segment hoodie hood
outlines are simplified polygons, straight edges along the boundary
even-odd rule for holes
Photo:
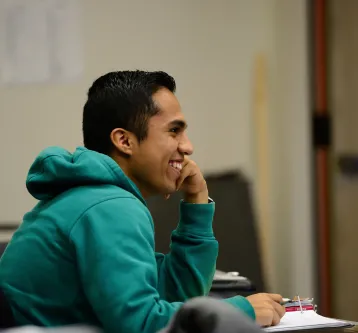
[[[26,185],[29,192],[32,196],[39,200],[48,200],[72,188],[80,186],[101,185],[115,185],[133,194],[145,204],[145,201],[136,185],[127,177],[119,166],[113,159],[106,155],[95,152],[79,146],[73,154],[60,147],[49,147],[40,153],[30,168],[27,178]]]

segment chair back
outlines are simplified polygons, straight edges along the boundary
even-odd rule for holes
[[[16,325],[12,311],[12,310],[9,304],[3,291],[0,288],[0,329],[15,327]]]

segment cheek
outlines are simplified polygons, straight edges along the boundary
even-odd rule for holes
[[[175,140],[172,139],[167,141],[161,148],[161,152],[163,160],[165,160],[167,164],[171,158],[178,158],[177,154],[178,148],[178,142]]]
[[[152,143],[141,147],[141,152],[140,157],[141,161],[140,165],[146,165],[148,170],[149,168],[152,172],[159,171],[166,171],[167,169],[168,163],[178,149],[178,141],[174,137],[170,136],[161,136],[150,142]]]

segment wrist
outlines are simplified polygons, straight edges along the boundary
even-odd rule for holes
[[[188,203],[197,204],[207,204],[209,200],[208,192],[207,188],[206,190],[194,194],[186,193],[184,195],[184,202]]]

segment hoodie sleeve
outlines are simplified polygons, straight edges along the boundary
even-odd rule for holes
[[[161,297],[169,301],[185,301],[191,298],[208,295],[211,288],[212,282],[216,267],[216,261],[218,253],[218,244],[214,236],[212,226],[215,207],[215,203],[205,204],[194,204],[186,203],[182,201],[180,205],[180,218],[178,227],[172,234],[171,250],[169,254],[165,255],[156,253],[158,270],[158,285]],[[251,304],[245,297],[240,296],[236,296],[222,300],[226,303],[230,304],[244,313],[252,319],[255,319],[255,312]]]
[[[215,207],[215,203],[205,204],[192,204],[180,202],[180,218],[178,228],[172,233],[170,251],[167,255],[157,254],[158,278],[159,290],[162,297],[169,301],[185,301],[190,298],[207,295],[211,288],[213,278],[215,271],[218,252],[218,244],[213,233],[212,225]]]
[[[90,208],[77,222],[71,232],[70,237],[75,248],[81,281],[86,295],[99,320],[102,324],[105,332],[123,332],[144,333],[155,332],[163,328],[182,303],[170,303],[161,299],[158,292],[157,268],[154,250],[154,235],[152,223],[144,208],[130,198],[119,198],[105,201]]]
[[[79,274],[85,294],[105,332],[121,332],[146,333],[156,332],[166,326],[176,311],[182,306],[182,302],[170,302],[162,299],[159,294],[157,263],[154,250],[154,233],[151,219],[146,210],[133,199],[129,198],[113,198],[95,205],[86,211],[75,224],[70,233],[70,239],[75,249]],[[228,301],[251,316],[252,310],[250,303],[242,297],[235,297],[236,302]],[[185,229],[179,225],[178,230],[183,233]]]

